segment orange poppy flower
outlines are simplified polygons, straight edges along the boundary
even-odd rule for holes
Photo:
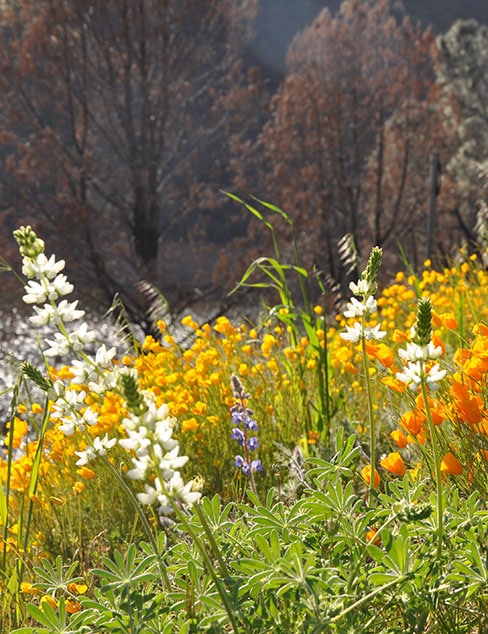
[[[410,434],[415,437],[421,432],[422,424],[425,420],[425,415],[418,410],[412,410],[404,413],[401,418],[400,421],[401,426]]]
[[[387,470],[395,475],[401,476],[405,475],[406,471],[406,466],[401,456],[398,452],[393,452],[380,461],[381,466],[382,466]]]
[[[397,430],[393,430],[390,435],[395,443],[399,448],[405,448],[408,443],[409,442],[407,437],[402,430],[398,429]]]
[[[459,461],[452,452],[448,452],[444,457],[441,462],[440,468],[442,473],[447,473],[453,475],[460,475],[463,471],[463,467]]]
[[[368,464],[363,467],[361,474],[364,480],[369,486],[371,479],[371,466],[372,465]],[[380,483],[380,476],[377,470],[375,468],[374,473],[374,487],[379,487]]]
[[[463,421],[473,425],[477,424],[482,421],[482,417],[479,406],[479,399],[475,397],[472,397],[468,389],[464,384],[459,383],[455,383],[450,387],[450,392],[454,399],[455,407],[459,416]]]

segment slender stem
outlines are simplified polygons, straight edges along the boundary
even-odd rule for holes
[[[4,495],[5,501],[5,519],[3,524],[2,557],[0,569],[4,574],[6,571],[7,552],[9,525],[9,518],[11,491],[12,467],[14,451],[13,450],[13,442],[15,419],[15,410],[17,406],[20,376],[13,389],[13,394],[10,406],[10,430],[8,435],[7,458],[7,470]]]
[[[439,559],[442,551],[443,529],[443,494],[442,475],[440,465],[441,460],[437,441],[436,430],[433,420],[428,398],[425,376],[425,367],[423,361],[421,364],[421,390],[432,444],[434,460],[434,473],[435,477],[437,494],[436,498],[437,516],[437,558]]]
[[[332,618],[330,622],[334,623],[338,621],[343,617],[360,606],[376,596],[378,594],[404,581],[406,577],[399,577],[390,581],[382,586],[377,588],[353,603],[346,608],[340,613]]]
[[[369,361],[366,348],[366,339],[364,335],[361,338],[363,362],[368,400],[369,425],[370,447],[370,452],[371,468],[369,488],[369,504],[372,505],[375,493],[374,491],[376,460],[376,434],[374,410],[371,382],[369,371]]]
[[[219,577],[205,547],[205,545],[194,530],[187,518],[183,510],[180,508],[166,488],[164,480],[161,481],[162,488],[165,494],[172,502],[173,509],[179,520],[201,554],[208,573],[212,579],[219,594],[230,621],[233,631],[238,634],[238,625],[230,599],[226,590],[223,585],[222,581]]]
[[[144,512],[143,511],[139,502],[130,487],[127,485],[122,476],[114,467],[105,456],[101,456],[104,462],[115,476],[128,496],[141,520],[147,536],[155,554],[159,555],[159,550],[154,535],[153,531]],[[171,583],[164,565],[163,564],[160,557],[158,555],[158,564],[163,585],[167,591],[171,591]]]
[[[325,409],[327,420],[327,441],[329,438],[331,425],[330,414],[330,381],[329,377],[328,354],[327,329],[327,312],[325,292],[323,294],[323,312],[322,323],[324,334],[324,346],[320,348],[321,358],[322,372],[320,372],[320,377],[323,373],[325,384]]]
[[[37,442],[37,446],[32,465],[31,478],[28,489],[29,499],[27,517],[25,528],[23,549],[21,563],[19,571],[19,583],[22,580],[26,564],[26,555],[28,548],[34,505],[33,499],[38,490],[40,473],[40,467],[43,456],[44,439],[49,423],[50,404],[48,398],[46,397],[43,410],[43,416],[40,430]]]
[[[229,573],[221,552],[216,542],[205,516],[200,504],[196,503],[193,507],[200,520],[200,521],[210,543],[211,549],[215,556],[218,562],[219,567],[222,577],[227,577]]]
[[[205,545],[193,528],[188,520],[184,511],[179,505],[175,497],[168,489],[163,474],[155,460],[155,470],[164,494],[170,501],[174,512],[201,554],[208,573],[212,579],[219,594],[232,626],[233,631],[237,634],[238,630],[238,626],[230,599],[226,590],[222,583],[209,556]],[[228,576],[228,571],[219,553],[218,560],[222,576]],[[215,550],[218,552],[218,547],[215,541],[212,539]],[[206,531],[205,522],[201,523]]]

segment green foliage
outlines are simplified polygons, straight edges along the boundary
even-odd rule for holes
[[[52,371],[52,382],[32,365],[24,364],[13,392],[0,512],[3,530],[1,579],[6,598],[3,615],[15,612],[16,634],[61,633],[280,632],[284,633],[327,632],[477,634],[487,628],[488,571],[487,558],[488,513],[473,469],[486,458],[486,429],[477,427],[486,398],[486,324],[477,321],[473,340],[463,339],[459,355],[451,355],[456,380],[427,392],[428,362],[436,360],[442,349],[432,348],[434,319],[452,331],[458,327],[453,316],[434,315],[432,297],[419,299],[415,327],[404,325],[412,340],[409,354],[419,355],[420,384],[410,391],[400,389],[395,403],[424,414],[423,437],[405,424],[409,457],[422,455],[424,465],[408,470],[398,451],[376,461],[374,453],[388,447],[382,415],[392,406],[376,379],[403,354],[373,342],[365,317],[377,312],[369,294],[376,286],[382,250],[374,249],[354,293],[364,300],[348,303],[349,320],[360,316],[360,334],[349,326],[346,342],[356,345],[355,356],[348,357],[349,348],[335,347],[336,358],[329,359],[325,316],[321,306],[311,308],[307,284],[311,275],[301,267],[297,250],[295,265],[283,265],[278,247],[275,258],[260,259],[242,283],[252,285],[250,276],[260,271],[282,302],[269,310],[263,331],[273,341],[263,358],[277,366],[279,382],[267,391],[282,399],[284,409],[295,407],[282,388],[282,377],[301,395],[300,410],[311,418],[299,429],[314,433],[298,445],[279,445],[289,482],[276,477],[277,487],[253,486],[241,496],[200,497],[199,485],[171,477],[181,465],[168,454],[133,487],[126,469],[128,449],[132,458],[155,457],[158,437],[146,424],[153,407],[154,425],[173,449],[177,448],[166,415],[156,422],[156,393],[144,389],[145,374],[135,361],[157,370],[159,392],[167,366],[148,365],[158,353],[179,362],[188,351],[179,350],[172,358],[171,336],[166,337],[167,348],[148,337],[137,360],[126,358],[110,376],[85,354],[90,371],[96,366],[109,389],[105,393],[117,436],[128,409],[134,435],[114,448],[116,437],[91,438],[87,430],[86,401],[102,401],[96,383],[89,397],[73,379],[65,393],[64,422],[84,409],[77,421],[88,445],[76,452],[77,434],[49,435],[57,410],[50,410],[50,398],[63,371]],[[367,423],[366,404],[369,408],[370,444],[345,413],[345,423],[331,425],[330,378],[349,387],[362,423]],[[476,300],[465,292],[468,279],[483,280],[481,268],[472,270],[466,261],[453,273],[461,299],[457,305],[460,310]],[[102,535],[110,524],[120,524],[107,539],[108,546],[88,561],[85,555],[86,526]],[[43,487],[42,470],[61,465],[68,443],[75,456],[75,473],[88,482],[72,481],[73,469],[58,470],[57,479]],[[469,423],[480,439],[468,462],[456,443],[456,428]],[[26,377],[44,392],[44,404],[29,409],[19,401],[19,388]],[[230,373],[233,396],[253,406],[252,398],[271,398],[264,390],[254,396],[247,380]],[[60,549],[51,548],[51,558],[29,556],[29,549],[43,528]],[[15,449],[32,453],[28,479],[12,477]],[[349,376],[329,373],[343,354],[362,368],[363,377],[349,361]],[[228,373],[238,366],[239,347],[228,347],[223,362]],[[221,321],[219,330],[240,342],[248,331]],[[278,348],[278,340],[270,334],[277,321],[286,326],[273,329],[296,347]],[[274,206],[258,201],[264,208],[294,228],[286,215]],[[411,301],[416,293],[398,285],[395,289],[402,301]],[[365,467],[384,468],[378,479],[365,477]],[[273,234],[274,228],[261,212],[247,206]],[[289,274],[298,275],[300,295],[295,299]],[[468,331],[464,322],[451,334],[455,342]],[[220,393],[205,405],[229,406]],[[205,453],[214,447],[200,437],[198,449]],[[27,410],[36,422],[29,427],[20,416]],[[230,440],[214,436],[220,453]],[[19,483],[25,486],[25,497],[12,495]],[[106,348],[96,356],[108,364]],[[43,453],[50,444],[58,448],[57,453]],[[211,367],[206,366],[198,377],[206,379]],[[276,426],[282,434],[285,425],[277,416]],[[221,390],[221,374],[211,387]],[[87,497],[70,494],[81,487]],[[88,462],[97,464],[97,473],[86,467]],[[145,439],[133,437],[144,427]],[[381,369],[372,362],[387,359]],[[25,606],[25,594],[36,598]],[[300,365],[294,365],[301,344]],[[270,430],[260,429],[260,441]],[[390,307],[399,312],[397,298]],[[425,293],[425,279],[417,285]],[[251,359],[253,347],[245,342]],[[152,495],[162,504],[157,510]],[[309,392],[305,380],[313,382]]]
[[[268,317],[277,319],[286,325],[291,345],[295,346],[304,331],[308,337],[312,346],[318,354],[319,361],[316,373],[319,383],[317,394],[320,401],[312,407],[306,407],[307,416],[305,428],[307,434],[311,431],[316,431],[326,440],[330,432],[333,405],[329,386],[330,376],[330,363],[326,346],[321,346],[317,333],[319,329],[326,330],[325,310],[321,317],[314,313],[312,306],[311,287],[314,283],[325,308],[325,287],[317,270],[312,274],[303,267],[294,223],[291,217],[279,207],[259,199],[254,199],[263,209],[286,224],[291,235],[294,259],[294,264],[289,264],[283,261],[275,228],[272,222],[258,209],[234,195],[226,193],[231,199],[243,205],[253,215],[257,218],[270,233],[275,257],[260,257],[252,262],[233,291],[237,291],[241,287],[271,290],[277,293],[280,303],[267,308]],[[298,282],[299,292],[297,298],[293,292],[293,280]],[[375,253],[374,265],[378,268],[382,257]],[[303,380],[303,372],[297,377],[290,371],[290,378]],[[249,281],[257,273],[262,273],[261,278],[253,282]]]
[[[93,598],[79,597],[82,610],[69,618],[61,596],[56,610],[46,604],[29,606],[29,615],[47,629],[33,627],[16,630],[16,634],[42,632],[186,632],[280,632],[288,634],[307,632],[422,632],[428,622],[428,632],[470,632],[485,619],[484,603],[488,597],[488,576],[485,553],[488,516],[474,493],[465,500],[454,494],[446,509],[444,549],[441,560],[436,558],[435,524],[432,519],[430,492],[426,481],[416,482],[409,476],[391,483],[385,492],[379,493],[374,510],[368,506],[364,489],[355,476],[360,451],[354,436],[346,437],[340,430],[335,441],[335,453],[329,461],[311,458],[302,497],[287,505],[271,489],[263,503],[250,491],[248,504],[221,504],[219,496],[203,500],[196,513],[167,530],[167,539],[162,537],[156,546],[144,542],[102,559],[102,565],[90,573],[97,585]],[[73,578],[74,566],[64,569],[59,558],[54,566],[45,561],[38,571],[38,588],[56,597],[79,578]],[[201,545],[212,560],[219,583],[224,585],[234,618],[232,623],[215,582],[208,573]],[[158,571],[160,557],[172,584],[164,589]],[[186,539],[189,530],[194,538]]]

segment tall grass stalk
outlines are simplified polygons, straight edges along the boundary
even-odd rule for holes
[[[376,457],[377,431],[376,426],[374,406],[371,382],[369,357],[368,356],[366,348],[366,339],[364,335],[361,338],[362,359],[365,378],[368,404],[369,436],[370,451],[371,469],[371,473],[369,485],[369,504],[372,505],[375,495],[375,481]]]
[[[443,515],[444,511],[443,488],[441,468],[441,458],[437,438],[437,431],[433,421],[432,413],[429,403],[426,383],[425,378],[425,368],[422,366],[421,385],[421,391],[424,403],[426,417],[428,422],[429,434],[431,438],[433,454],[434,468],[434,473],[436,488],[436,503],[437,525],[437,557],[439,560],[442,552],[443,532]]]
[[[260,257],[252,262],[237,285],[231,292],[232,294],[242,287],[261,289],[272,289],[279,294],[280,304],[268,310],[270,316],[275,316],[286,325],[291,345],[295,348],[304,332],[318,353],[319,407],[316,418],[316,423],[312,423],[312,408],[305,402],[307,398],[305,391],[299,387],[305,406],[306,416],[305,427],[307,440],[310,431],[318,431],[325,441],[329,439],[331,420],[329,372],[326,337],[326,323],[323,319],[325,349],[322,348],[317,336],[317,325],[308,286],[313,278],[303,266],[294,223],[288,214],[278,207],[265,201],[253,198],[261,206],[280,217],[287,225],[290,232],[294,260],[293,264],[284,263],[277,235],[273,223],[266,219],[260,211],[234,194],[224,192],[228,197],[242,205],[263,224],[270,233],[275,257]],[[297,276],[300,292],[299,301],[295,301],[287,276],[291,273]],[[325,289],[320,279],[320,274],[316,271],[313,277],[319,288],[320,294],[323,299],[325,316]],[[249,281],[255,272],[261,272],[269,281]],[[303,367],[299,367],[299,379],[303,380]],[[282,307],[288,311],[282,312]]]

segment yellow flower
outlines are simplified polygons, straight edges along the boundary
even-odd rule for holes
[[[80,584],[72,582],[73,583],[68,584],[67,588],[70,593],[73,594],[84,594],[87,592],[88,588],[86,584]]]
[[[198,430],[199,428],[199,424],[195,417],[186,420],[182,422],[181,427],[181,431],[184,432],[194,432]]]
[[[21,591],[22,592],[26,594],[35,595],[39,594],[40,590],[37,588],[35,588],[33,584],[23,581],[25,582],[22,582],[20,587]]]
[[[199,329],[199,324],[195,321],[191,315],[187,315],[181,319],[181,324],[187,327],[191,328],[195,330]]]
[[[72,487],[72,489],[74,494],[77,495],[81,494],[85,489],[86,488],[84,483],[80,481],[76,481]]]
[[[42,607],[43,602],[49,604],[51,608],[55,609],[56,608],[58,604],[55,598],[50,595],[45,595],[41,598],[40,602]]]

